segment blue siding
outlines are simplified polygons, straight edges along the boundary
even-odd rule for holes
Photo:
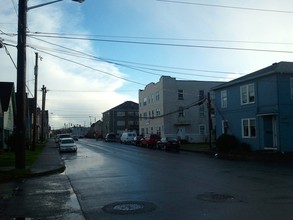
[[[237,80],[233,83],[227,83],[227,86],[224,84],[218,88],[214,89],[215,93],[216,117],[216,136],[219,137],[222,133],[222,120],[227,120],[229,125],[227,133],[234,135],[242,142],[250,144],[252,150],[259,150],[269,148],[275,148],[284,152],[293,151],[293,100],[291,99],[290,80],[293,76],[293,63],[291,63],[292,67],[292,73],[274,72],[270,70],[267,74],[263,74],[267,69],[250,74],[251,76],[247,77],[247,80]],[[242,105],[241,106],[240,87],[252,83],[254,84],[255,94],[255,102],[250,104]],[[248,138],[242,137],[242,119],[247,119],[250,118],[256,118],[256,137],[252,137]],[[222,109],[221,105],[221,90],[227,90],[227,107]],[[259,77],[252,77],[253,74],[261,74]],[[282,67],[272,66],[277,69]]]

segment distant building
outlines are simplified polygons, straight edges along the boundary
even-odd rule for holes
[[[140,134],[146,135],[154,133],[159,134],[163,137],[176,137],[191,142],[208,142],[208,122],[207,95],[211,88],[220,84],[220,82],[202,81],[196,81],[178,80],[169,76],[162,76],[159,82],[155,83],[151,83],[146,86],[144,90],[139,90],[139,115],[140,119],[139,122]]]
[[[239,139],[243,143],[249,144],[252,150],[274,149],[283,152],[293,151],[293,96],[293,62],[280,62],[241,77],[213,88],[215,92],[217,137],[225,133],[233,135]]]
[[[130,101],[127,101],[103,113],[103,132],[104,138],[107,133],[113,133],[117,135],[121,135],[125,130],[138,132],[139,128],[139,113],[138,115],[139,108],[138,104],[134,102]]]
[[[0,149],[7,149],[9,146],[9,142],[13,134],[16,117],[16,103],[15,90],[14,83],[12,82],[0,82]]]

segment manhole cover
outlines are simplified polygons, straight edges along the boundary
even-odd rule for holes
[[[156,207],[153,203],[141,201],[123,201],[121,202],[117,202],[109,204],[103,207],[103,211],[110,213],[117,214],[132,214],[143,213],[152,211],[156,209]]]
[[[206,192],[208,193],[201,194],[196,197],[200,200],[212,202],[218,202],[235,201],[235,197],[231,195],[225,194],[220,194],[212,192]]]

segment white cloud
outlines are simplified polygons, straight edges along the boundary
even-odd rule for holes
[[[38,52],[43,59],[39,62],[38,91],[44,84],[48,90],[47,94],[46,107],[49,111],[50,115],[50,124],[56,129],[64,126],[64,123],[89,125],[89,116],[97,119],[101,119],[101,113],[114,106],[126,101],[129,97],[120,95],[114,91],[118,89],[125,84],[123,80],[112,76],[122,77],[125,75],[118,68],[111,64],[79,57],[62,54],[60,50],[66,51],[65,49],[28,37],[27,44],[33,47],[65,58],[73,62],[71,62],[63,60],[40,51],[35,51],[29,47],[27,50],[27,84],[30,90],[34,92],[34,69],[35,57],[34,53]],[[88,33],[81,27],[82,16],[76,8],[70,6],[73,11],[64,10],[65,7],[75,3],[64,2],[53,5],[31,10],[28,13],[28,32],[35,32],[62,33]],[[0,30],[4,32],[11,32],[16,33],[17,27],[17,17],[11,1],[6,0],[0,2],[0,8],[5,10],[0,10]],[[95,50],[89,41],[77,41],[62,39],[39,38],[77,51],[81,51],[88,54],[95,54]],[[12,81],[16,82],[16,71],[7,55],[1,49],[0,58],[0,81]],[[6,43],[11,40],[16,44],[16,39],[5,35],[0,35]],[[41,106],[42,102],[41,92],[38,92],[38,105]],[[16,49],[12,47],[12,56],[16,63]],[[42,2],[40,1],[33,1],[34,6]],[[80,63],[85,66],[78,65],[74,62]]]

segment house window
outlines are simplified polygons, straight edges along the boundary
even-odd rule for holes
[[[255,101],[255,97],[254,84],[250,84],[242,86],[240,88],[241,99],[241,103],[242,105],[254,103]]]
[[[227,108],[227,90],[223,90],[222,92],[221,90],[221,107],[223,108]]]
[[[199,116],[200,118],[204,118],[205,116],[205,110],[204,105],[200,105],[199,108]]]
[[[227,120],[222,120],[222,132],[223,134],[227,134],[228,132],[229,125]]]
[[[206,133],[206,126],[204,125],[199,125],[199,134],[201,135],[205,135]]]
[[[291,96],[291,100],[293,100],[293,78],[290,78],[290,86]]]
[[[178,100],[183,100],[184,99],[183,90],[179,89],[181,90],[178,90]]]
[[[253,118],[249,119],[242,119],[242,137],[245,138],[251,138],[256,137],[256,120]]]

